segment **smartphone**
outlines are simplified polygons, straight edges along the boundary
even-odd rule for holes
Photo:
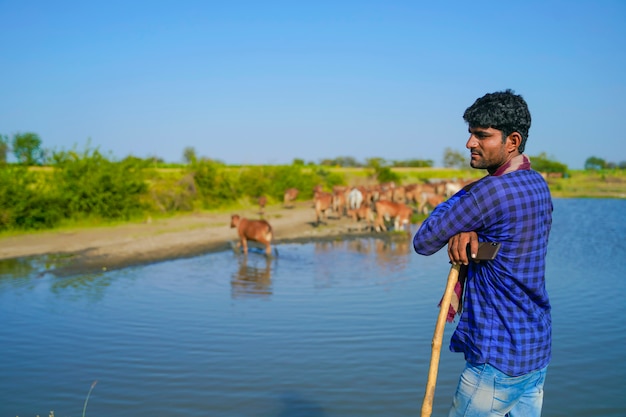
[[[500,242],[479,242],[479,245],[476,258],[472,258],[475,260],[494,260],[501,246]]]

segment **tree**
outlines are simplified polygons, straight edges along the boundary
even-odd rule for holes
[[[187,148],[186,146],[183,152],[183,159],[186,164],[193,164],[198,160],[196,151],[194,147],[192,147],[188,146]]]
[[[378,157],[373,157],[371,158],[366,158],[365,163],[366,163],[366,167],[371,168],[375,170],[377,170],[382,167],[387,166],[387,163],[385,159]]]
[[[605,160],[598,157],[593,156],[588,158],[587,159],[584,166],[585,170],[600,170],[605,168],[606,166],[606,162]]]
[[[444,151],[443,161],[444,167],[449,168],[465,168],[468,164],[466,156],[460,152],[447,147]]]
[[[550,173],[561,173],[565,175],[568,169],[567,165],[554,160],[549,159],[549,158],[545,152],[543,152],[538,155],[534,156],[529,156],[533,169],[539,172]]]
[[[0,135],[0,164],[5,164],[7,160],[7,154],[9,149],[8,138],[8,137],[4,135]]]
[[[43,150],[41,148],[42,141],[37,134],[30,132],[25,133],[18,133],[14,135],[12,146],[13,153],[19,163],[23,165],[29,166],[41,164],[44,154]]]

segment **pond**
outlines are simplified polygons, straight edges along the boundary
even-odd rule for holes
[[[267,417],[414,416],[420,413],[429,364],[431,339],[449,267],[445,250],[426,258],[413,252],[408,238],[389,241],[369,238],[334,242],[279,245],[280,257],[269,260],[254,252],[245,257],[228,251],[99,274],[60,278],[39,273],[50,260],[43,258],[6,262],[0,265],[0,417],[47,416],[52,409],[56,417],[84,415],[95,416],[262,416]],[[626,336],[624,328],[626,281],[622,276],[626,257],[626,200],[556,199],[548,261],[547,284],[553,307],[553,356],[545,387],[544,416],[626,416]],[[464,357],[446,349],[455,324],[447,324],[432,415],[446,415]]]

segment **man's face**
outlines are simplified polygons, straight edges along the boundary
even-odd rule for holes
[[[474,127],[469,127],[470,136],[466,144],[471,153],[471,158],[470,163],[471,167],[478,169],[486,169],[491,173],[495,172],[500,166],[507,162],[509,155],[506,148],[508,137],[503,144],[502,137],[502,131],[494,128]]]

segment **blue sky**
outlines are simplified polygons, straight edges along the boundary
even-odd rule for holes
[[[432,159],[439,166],[446,147],[465,153],[467,130],[462,113],[477,98],[488,92],[511,88],[527,99],[533,119],[526,151],[531,156],[543,153],[578,170],[591,155],[616,163],[626,160],[626,135],[620,123],[626,119],[626,1],[527,1],[523,2],[449,1],[185,1],[0,1],[0,133],[37,132],[46,148],[57,150],[96,148],[117,158],[158,156],[169,162],[181,162],[184,148],[195,147],[197,154],[233,164],[289,164],[296,158],[312,161],[348,155],[361,161],[374,156],[389,160]]]

